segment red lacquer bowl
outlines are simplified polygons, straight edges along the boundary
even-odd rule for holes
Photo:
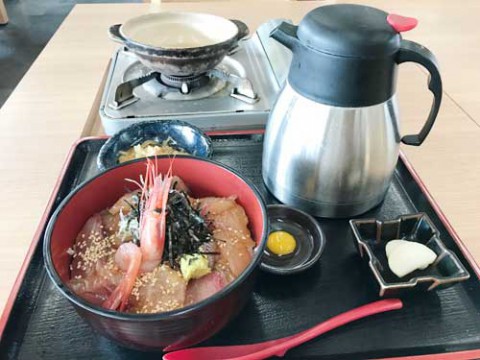
[[[51,279],[63,295],[71,302],[78,313],[99,333],[126,346],[141,349],[162,349],[168,346],[171,349],[189,346],[200,342],[216,333],[239,312],[249,298],[254,284],[255,274],[261,259],[265,245],[267,232],[267,219],[265,206],[260,194],[252,184],[230,168],[210,160],[188,157],[177,157],[173,163],[173,174],[181,177],[189,187],[195,197],[212,196],[224,197],[236,195],[238,203],[245,209],[253,239],[257,243],[251,263],[237,279],[216,294],[198,303],[173,311],[156,314],[130,314],[107,310],[89,303],[74,294],[65,284],[69,278],[69,266],[72,258],[67,252],[68,248],[72,247],[76,236],[89,217],[115,203],[125,192],[126,188],[134,189],[134,185],[124,179],[139,179],[140,174],[144,174],[146,169],[145,159],[123,164],[104,172],[75,189],[60,205],[53,215],[48,225],[45,237],[44,248],[45,265]],[[155,160],[160,172],[166,173],[171,160],[167,157],[160,157]]]

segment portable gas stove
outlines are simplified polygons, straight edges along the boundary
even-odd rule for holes
[[[100,116],[106,133],[110,135],[127,126],[140,121],[153,120],[181,119],[189,122],[205,130],[235,130],[264,128],[269,112],[285,79],[291,59],[290,51],[269,37],[270,31],[279,24],[282,20],[272,20],[262,25],[250,38],[239,42],[239,46],[232,51],[216,68],[204,74],[192,77],[184,77],[170,76],[154,72],[139,62],[135,55],[124,48],[119,49],[113,56],[100,107]]]

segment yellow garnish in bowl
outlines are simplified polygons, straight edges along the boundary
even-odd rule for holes
[[[208,264],[208,260],[206,256],[202,254],[194,254],[192,255],[183,255],[180,259],[180,269],[183,277],[187,282],[191,279],[197,279],[202,277],[206,275],[211,272]]]
[[[296,239],[289,233],[285,231],[275,231],[270,233],[267,240],[267,247],[270,252],[276,255],[281,256],[290,254],[294,252],[296,248]]]

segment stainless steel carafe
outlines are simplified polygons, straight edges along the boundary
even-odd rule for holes
[[[329,217],[350,217],[367,211],[382,201],[388,188],[398,157],[400,143],[419,146],[428,134],[438,113],[442,94],[442,84],[435,58],[424,46],[401,38],[400,32],[412,29],[417,23],[415,19],[389,14],[374,8],[356,5],[332,5],[318,8],[307,14],[298,27],[284,22],[271,33],[272,37],[292,50],[293,57],[287,81],[270,115],[265,134],[262,171],[265,184],[274,196],[284,203],[298,207],[316,216]],[[401,136],[395,92],[396,72],[399,64],[407,61],[418,62],[430,72],[429,88],[435,97],[427,120],[419,134]]]

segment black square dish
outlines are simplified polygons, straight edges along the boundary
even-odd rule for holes
[[[377,283],[379,287],[379,296],[396,296],[413,291],[429,291],[435,289],[445,288],[461,281],[467,280],[470,275],[463,265],[452,251],[448,250],[440,239],[438,231],[425,213],[414,214],[401,216],[394,220],[380,221],[373,219],[365,219],[351,220],[350,225],[353,231],[355,240],[361,257],[367,261]],[[400,239],[417,242],[426,245],[438,256],[432,265],[423,270],[417,270],[401,278],[397,277],[389,268],[385,248],[387,243],[395,239]]]

